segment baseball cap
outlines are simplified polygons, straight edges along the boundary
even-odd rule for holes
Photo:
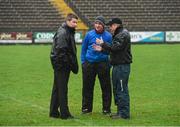
[[[106,25],[111,25],[115,23],[118,24],[122,24],[122,20],[119,18],[113,18],[110,20],[109,21]]]

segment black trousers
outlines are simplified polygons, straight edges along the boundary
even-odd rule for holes
[[[112,96],[111,88],[110,73],[110,68],[109,63],[105,62],[92,63],[86,62],[82,65],[83,79],[82,97],[82,110],[84,109],[88,109],[89,112],[91,112],[93,108],[93,97],[94,87],[95,83],[96,75],[98,75],[98,78],[100,82],[102,93],[102,101],[103,105],[102,110],[105,110],[110,111]]]
[[[62,117],[66,117],[70,115],[69,109],[68,106],[68,82],[70,74],[70,70],[68,69],[63,68],[60,70],[54,70],[54,82],[51,96],[50,109],[50,114],[48,115],[52,116],[56,116],[60,115]],[[59,111],[60,109],[60,113]]]

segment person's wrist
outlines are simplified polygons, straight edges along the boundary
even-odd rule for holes
[[[100,46],[102,47],[104,44],[105,43],[101,43]]]

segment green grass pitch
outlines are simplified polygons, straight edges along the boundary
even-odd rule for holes
[[[50,45],[13,45],[0,46],[0,126],[12,125],[31,126],[35,125],[42,126],[134,126],[158,125],[163,126],[180,126],[180,44],[171,45],[165,44],[163,45],[132,45],[133,63],[131,67],[131,72],[129,84],[131,107],[131,120],[113,120],[107,116],[102,115],[102,105],[100,85],[98,79],[96,82],[94,94],[94,104],[93,113],[88,115],[82,115],[81,110],[82,78],[81,65],[78,75],[71,74],[69,85],[69,105],[71,113],[77,118],[73,120],[69,120],[53,119],[48,117],[50,96],[53,82],[53,71],[50,62],[49,55],[51,47]],[[81,45],[77,45],[79,64],[80,66],[80,57]],[[116,107],[112,101],[112,112],[116,112]]]

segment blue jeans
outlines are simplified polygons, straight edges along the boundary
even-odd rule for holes
[[[120,64],[122,65],[117,65],[113,66],[112,74],[113,90],[115,104],[116,104],[118,109],[117,110],[117,114],[121,116],[121,117],[128,118],[130,117],[130,100],[128,88],[128,83],[130,71],[130,64]]]

